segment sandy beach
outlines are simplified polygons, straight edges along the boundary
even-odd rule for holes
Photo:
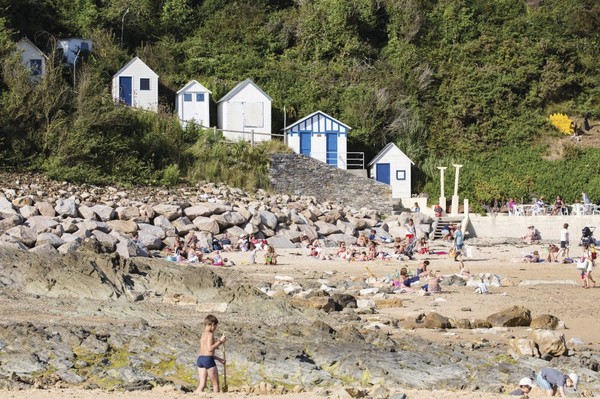
[[[492,245],[491,241],[480,239],[471,242],[473,257],[465,259],[464,264],[471,274],[488,273],[500,275],[502,279],[502,287],[491,287],[488,295],[477,295],[472,287],[444,286],[444,293],[432,296],[420,296],[413,293],[399,294],[403,301],[403,307],[382,309],[373,318],[379,320],[386,317],[403,320],[419,313],[434,311],[451,318],[484,318],[493,313],[514,305],[523,306],[531,310],[532,316],[547,314],[556,315],[564,324],[563,333],[567,342],[579,342],[571,347],[595,351],[600,350],[600,307],[589,305],[597,302],[600,289],[584,289],[580,287],[579,274],[574,264],[550,263],[522,263],[513,261],[534,250],[544,251],[542,245]],[[446,255],[417,255],[417,260],[397,261],[348,262],[340,260],[327,261],[317,260],[306,255],[307,251],[300,249],[280,250],[279,264],[275,266],[250,265],[248,253],[235,252],[226,254],[237,263],[234,267],[213,269],[226,280],[234,275],[250,281],[276,281],[282,278],[299,279],[314,271],[328,274],[337,280],[371,276],[382,277],[391,275],[403,265],[414,271],[420,259],[429,259],[431,263],[430,269],[442,275],[457,273],[460,265]],[[54,390],[0,391],[0,398],[30,399],[77,398],[85,399],[122,398],[155,398],[168,399],[197,397],[190,393],[181,393],[170,387],[157,387],[154,391],[134,392],[106,392],[95,390]],[[509,328],[503,332],[491,334],[477,330],[447,330],[405,329],[389,327],[389,335],[394,336],[418,335],[436,342],[471,342],[484,339],[504,346],[509,338],[526,336],[532,331],[528,328]],[[493,398],[505,395],[475,391],[422,391],[405,387],[388,387],[392,392],[405,393],[412,399],[439,398]],[[342,388],[330,388],[317,391],[282,395],[259,395],[264,398],[278,398],[301,399],[319,397],[339,397],[335,392]],[[242,398],[257,396],[236,392],[240,387],[230,387],[230,393],[207,395],[216,398]],[[545,397],[542,393],[534,390],[530,398]],[[433,249],[443,250],[447,245],[437,242]],[[574,247],[571,255],[578,255],[581,249]],[[181,265],[181,267],[210,267],[206,266]],[[3,312],[3,317],[18,317]],[[263,261],[260,252],[257,260]],[[583,381],[580,391],[586,387]],[[570,390],[569,396],[576,395]]]

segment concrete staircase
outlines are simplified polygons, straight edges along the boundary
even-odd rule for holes
[[[432,223],[432,232],[429,237],[431,240],[440,239],[442,238],[441,232],[444,226],[448,224],[451,226],[458,224],[460,225],[463,224],[465,217],[460,215],[458,216],[443,216],[439,218]]]

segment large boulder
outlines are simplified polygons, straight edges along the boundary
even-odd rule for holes
[[[187,216],[183,216],[172,221],[173,226],[176,228],[177,233],[179,236],[183,236],[187,235],[190,231],[192,231],[196,229],[196,227],[190,220]]]
[[[22,224],[23,223],[23,219],[21,215],[15,214],[14,215],[10,215],[9,217],[2,219],[0,219],[0,233],[7,230],[11,228]]]
[[[487,317],[487,321],[494,326],[501,327],[512,327],[529,326],[531,323],[531,314],[530,310],[520,306],[514,306],[512,307],[493,314]]]
[[[530,327],[533,329],[540,329],[555,330],[559,325],[560,320],[555,316],[547,314],[543,314],[536,317],[531,321]]]
[[[274,213],[267,211],[260,211],[259,216],[260,214],[260,223],[265,226],[266,226],[270,229],[274,229],[277,225],[278,221],[277,217]]]
[[[119,255],[124,258],[129,258],[133,257],[142,256],[147,257],[148,255],[147,251],[135,242],[129,239],[124,239],[117,244],[117,248],[116,250]]]
[[[165,231],[160,228],[160,227],[149,224],[143,223],[138,223],[139,232],[140,234],[143,232],[150,235],[160,238],[161,240],[165,238],[166,236]]]
[[[282,229],[277,232],[277,235],[280,236],[284,237],[288,240],[294,243],[299,243],[301,239],[301,233],[298,231],[294,231],[287,229]]]
[[[30,205],[26,205],[22,207],[21,207],[19,211],[20,214],[26,219],[33,216],[39,215],[39,210],[34,206]]]
[[[116,212],[119,219],[124,220],[135,220],[141,217],[140,212],[140,211],[138,207],[134,206],[129,206],[125,207],[120,207],[116,209]]]
[[[83,219],[90,220],[96,220],[97,216],[95,212],[94,212],[92,208],[86,205],[80,205],[78,209],[79,214]]]
[[[196,218],[201,217],[206,217],[212,215],[212,210],[210,207],[203,205],[197,205],[195,206],[191,206],[184,209],[184,213],[190,220],[194,221]]]
[[[74,199],[60,199],[56,201],[55,210],[57,214],[63,217],[71,217],[76,218],[78,215],[77,205]]]
[[[137,223],[129,220],[111,220],[106,222],[112,231],[117,231],[121,233],[129,234],[133,234],[137,232],[138,228]]]
[[[429,329],[446,329],[452,327],[450,320],[446,317],[439,314],[435,312],[432,312],[425,315],[420,321],[423,327]]]
[[[508,352],[511,356],[515,358],[524,357],[534,357],[538,356],[538,351],[536,347],[535,343],[532,339],[526,338],[514,338],[509,340],[509,348]]]
[[[157,213],[155,214],[161,215],[165,217],[170,221],[174,220],[181,216],[181,207],[177,205],[163,204],[158,204],[153,207],[153,210]]]
[[[198,230],[211,233],[216,235],[220,232],[220,228],[217,222],[211,218],[202,216],[198,216],[193,219],[193,223]]]
[[[138,241],[141,245],[149,250],[160,250],[163,244],[160,238],[151,234],[143,231],[138,233]]]
[[[37,202],[35,205],[39,212],[42,216],[53,217],[57,214],[54,208],[50,203],[42,201],[43,202]]]
[[[90,233],[96,238],[98,243],[104,252],[114,252],[119,241],[120,240],[116,237],[99,230],[95,230]]]
[[[218,215],[214,215],[212,218],[219,224],[220,228],[224,229],[233,226],[242,224],[246,222],[245,218],[238,213],[231,211],[227,211],[222,214]]]
[[[538,329],[532,331],[531,338],[535,343],[538,348],[541,355],[549,355],[555,357],[566,355],[568,351],[564,335],[561,334],[555,331]]]
[[[5,236],[10,237],[16,241],[21,243],[30,248],[34,246],[37,239],[37,235],[32,229],[28,227],[23,225],[19,225],[11,228],[7,230],[4,234]]]
[[[332,234],[336,234],[342,232],[336,225],[322,221],[316,221],[314,224],[318,230],[318,233],[323,236],[328,236]]]
[[[175,231],[176,231],[175,227],[173,225],[169,220],[168,218],[162,215],[159,215],[154,218],[153,223],[155,226],[159,227],[165,232],[167,236],[172,236],[176,235]]]
[[[318,234],[316,228],[313,226],[308,225],[304,225],[300,224],[302,225],[295,225],[302,234],[307,236],[310,241],[312,242],[313,240],[318,238]]]
[[[296,248],[296,246],[293,242],[286,238],[282,236],[274,236],[267,239],[267,242],[271,245],[276,248]]]
[[[37,234],[51,231],[55,228],[60,224],[55,218],[47,216],[32,216],[24,223],[29,226]]]
[[[57,248],[64,244],[64,240],[61,239],[58,235],[51,233],[42,233],[37,236],[37,240],[36,241],[35,246],[41,246],[49,244],[55,248]]]

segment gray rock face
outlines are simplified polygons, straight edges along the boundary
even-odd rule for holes
[[[75,200],[71,199],[60,199],[56,201],[55,210],[57,214],[63,217],[72,217],[74,218],[78,216],[77,206]]]

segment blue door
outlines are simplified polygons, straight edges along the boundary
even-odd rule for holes
[[[388,184],[389,186],[390,182],[390,164],[388,163],[379,163],[377,164],[376,165],[376,180],[382,183]]]
[[[131,106],[132,104],[132,77],[119,77],[119,100],[126,105]]]
[[[300,154],[310,157],[311,151],[311,139],[312,137],[311,132],[300,132]]]
[[[337,160],[338,156],[338,146],[337,133],[329,133],[325,135],[327,136],[326,149],[327,152],[326,157],[326,163],[335,166],[339,165]]]

